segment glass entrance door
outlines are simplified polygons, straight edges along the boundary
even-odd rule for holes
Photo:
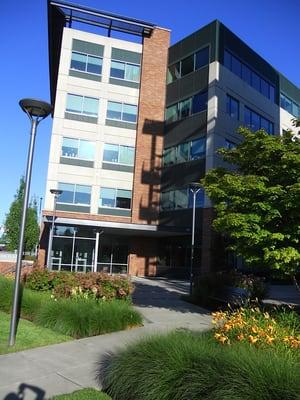
[[[126,238],[116,237],[109,235],[100,236],[100,240],[98,253],[97,266],[97,272],[104,272],[112,274],[128,274],[128,242]]]

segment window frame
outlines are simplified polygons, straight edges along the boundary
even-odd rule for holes
[[[187,142],[182,142],[175,146],[171,146],[165,149],[164,148],[163,157],[163,165],[164,167],[168,167],[174,165],[181,164],[201,159],[205,157],[206,155],[206,138],[207,137],[204,136],[197,138]],[[200,156],[196,158],[192,158],[191,152],[192,150],[192,143],[197,141],[201,141],[204,142],[204,148],[205,148],[204,152]],[[178,161],[178,157],[179,147],[184,145],[187,144],[188,146],[188,159],[186,160]],[[171,162],[167,164],[165,162],[165,156],[168,151],[171,155],[173,152],[174,156],[174,162]]]
[[[121,121],[127,123],[133,124],[137,124],[138,118],[138,114],[139,110],[138,109],[138,105],[134,104],[125,103],[118,101],[107,100],[106,119],[108,120],[117,121]],[[136,118],[135,122],[126,120],[123,119],[124,110],[123,112],[124,105],[137,107],[136,108]],[[109,118],[108,115],[109,108],[108,107],[109,103],[120,104],[121,104],[121,117],[120,119],[114,118]]]
[[[95,142],[88,140],[80,138],[75,138],[63,136],[63,138],[61,148],[61,157],[72,159],[90,161],[95,161]],[[78,142],[77,149],[79,155],[79,152],[80,144],[83,140],[83,142],[87,142],[93,144],[94,146],[94,157],[92,158],[84,158],[77,156],[71,156],[65,155],[62,153],[64,145],[63,147],[64,138],[65,139],[70,139]]]
[[[65,112],[72,114],[85,116],[94,118],[98,118],[99,110],[99,106],[100,100],[101,99],[88,96],[80,95],[71,93],[67,93],[66,104]],[[97,100],[98,103],[97,114],[90,114],[83,112],[84,106],[84,100],[86,99],[90,99]],[[81,102],[81,112],[78,111],[78,112],[70,110],[67,109],[68,103],[68,96],[73,96],[80,97],[82,101]]]
[[[92,186],[90,185],[78,184],[74,183],[62,182],[58,182],[58,190],[60,186],[60,184],[65,185],[72,185],[74,189],[73,190],[73,199],[72,203],[68,202],[65,202],[59,201],[60,196],[59,198],[58,196],[57,203],[58,204],[75,205],[80,206],[90,206],[91,204],[91,198]],[[76,186],[84,186],[90,189],[90,193],[89,194],[90,196],[89,203],[76,203],[75,201],[75,197],[77,192],[76,188],[78,187]]]
[[[130,62],[123,61],[121,60],[111,59],[110,68],[110,73],[109,77],[113,79],[117,79],[123,81],[129,82],[140,83],[141,75],[141,64],[138,64]],[[124,78],[122,78],[111,76],[112,62],[120,63],[125,65],[124,74]],[[127,65],[131,65],[134,66],[139,67],[139,79],[137,80],[126,79],[126,71]]]
[[[244,124],[245,122],[245,111],[249,112],[250,114],[250,127],[246,124],[250,129],[254,131],[254,130],[252,127],[253,123],[252,122],[253,115],[255,115],[259,120],[259,128],[256,130],[264,129],[266,132],[267,133],[271,135],[274,135],[274,122],[265,117],[246,106],[244,106]],[[270,129],[270,127],[273,129],[266,131],[265,127],[262,126],[262,119],[266,120],[268,123]]]
[[[238,121],[239,121],[240,117],[240,101],[235,98],[227,93],[226,96],[226,112],[229,117]],[[235,113],[232,113],[232,104],[234,101],[237,105],[237,117]]]
[[[72,50],[71,52],[71,56],[70,65],[69,69],[73,71],[78,71],[83,73],[90,74],[98,76],[102,76],[103,62],[103,56],[97,56],[93,54],[76,51]],[[98,73],[87,71],[88,61],[89,57],[93,57],[101,60],[102,61],[101,66],[101,73]],[[85,68],[84,72],[82,69],[72,68],[72,57],[73,53],[76,54],[82,55],[86,57]]]
[[[99,201],[99,207],[102,208],[114,209],[121,210],[131,210],[132,208],[132,190],[128,189],[124,189],[112,187],[104,187],[100,186]],[[120,190],[127,191],[131,193],[130,202],[130,208],[118,207],[116,206],[117,202],[117,197],[118,190]],[[101,190],[103,189],[107,189],[114,190],[114,206],[105,206],[101,204]]]
[[[112,143],[104,143],[103,149],[102,162],[112,164],[114,164],[126,166],[134,166],[135,160],[135,146],[131,146],[118,144]],[[110,161],[104,160],[105,145],[111,145],[116,146],[118,147],[118,161]],[[122,163],[119,161],[120,159],[120,147],[124,147],[128,148],[133,149],[134,153],[133,158],[133,162],[132,164]]]

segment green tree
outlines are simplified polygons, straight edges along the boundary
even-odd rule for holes
[[[202,182],[207,193],[213,202],[216,212],[216,217],[213,223],[214,228],[225,236],[230,239],[231,244],[230,248],[243,257],[244,261],[251,266],[272,268],[294,277],[299,268],[300,260],[300,141],[288,133],[281,137],[268,135],[262,130],[253,132],[245,128],[240,128],[239,132],[244,138],[243,142],[233,149],[220,149],[220,153],[225,161],[236,166],[235,170],[231,171],[221,168],[214,169],[208,172]]]
[[[23,176],[20,180],[20,184],[16,194],[14,200],[11,205],[5,221],[5,229],[7,245],[8,250],[14,250],[18,248],[20,228],[22,208],[23,198],[24,194],[24,190],[25,184]],[[27,212],[24,241],[24,251],[33,251],[38,243],[39,237],[39,228],[37,214],[37,208],[36,201],[32,201],[29,206]]]

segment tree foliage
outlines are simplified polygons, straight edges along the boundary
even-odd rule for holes
[[[213,202],[216,210],[216,216],[213,225],[216,230],[232,240],[230,248],[243,257],[246,263],[253,266],[269,267],[273,269],[277,269],[289,275],[295,275],[300,265],[300,142],[289,133],[282,136],[270,136],[262,130],[253,132],[245,128],[240,128],[239,133],[245,138],[236,148],[228,150],[223,148],[219,152],[225,161],[236,166],[235,170],[231,171],[221,168],[214,169],[208,172],[202,182],[207,193]]]
[[[18,248],[20,229],[23,199],[24,195],[25,184],[23,176],[20,180],[20,184],[16,194],[14,200],[11,205],[5,221],[5,229],[7,246],[8,250],[14,250]],[[27,212],[24,241],[24,251],[33,251],[38,243],[39,237],[39,229],[37,213],[37,208],[36,201],[32,201],[29,206]]]

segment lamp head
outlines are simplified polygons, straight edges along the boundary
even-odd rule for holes
[[[50,189],[50,193],[56,195],[57,196],[61,195],[63,191],[58,189]]]
[[[45,118],[52,112],[52,106],[48,103],[40,100],[28,98],[26,98],[19,101],[19,104],[22,109],[25,113],[31,117],[35,117],[44,119]]]

